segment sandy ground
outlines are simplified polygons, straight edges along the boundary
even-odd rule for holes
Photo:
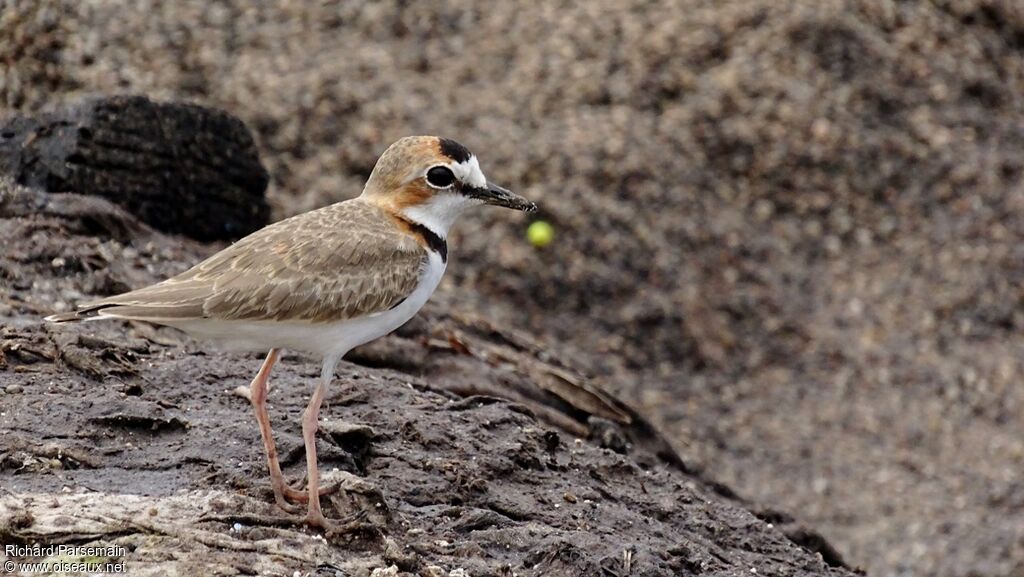
[[[874,575],[1015,575],[1024,567],[1024,392],[1022,376],[1024,150],[1024,9],[1015,0],[853,1],[590,2],[579,6],[474,2],[358,3],[84,3],[51,1],[7,4],[3,15],[1,100],[12,110],[33,111],[86,93],[132,91],[224,107],[251,125],[272,179],[270,197],[278,217],[355,195],[378,153],[399,135],[427,132],[454,136],[478,152],[487,175],[540,202],[559,239],[544,252],[520,242],[527,218],[484,212],[459,226],[441,299],[568,349],[611,390],[616,390],[666,430],[687,458],[746,496],[782,507],[825,533],[847,559]]]

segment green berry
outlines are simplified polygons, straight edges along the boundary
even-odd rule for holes
[[[555,233],[554,228],[548,221],[538,220],[530,224],[526,232],[527,239],[534,247],[541,248],[548,246],[553,242]]]

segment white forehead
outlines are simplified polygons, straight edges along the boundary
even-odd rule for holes
[[[454,162],[449,165],[459,180],[474,187],[481,188],[487,186],[487,181],[481,170],[477,159],[475,155],[471,155],[468,159],[462,162]]]

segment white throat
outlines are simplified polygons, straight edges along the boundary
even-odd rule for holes
[[[467,197],[454,192],[443,192],[435,195],[428,201],[418,205],[407,207],[402,211],[405,217],[416,223],[423,225],[443,239],[447,238],[448,233],[455,220],[468,208],[482,204],[480,200]]]

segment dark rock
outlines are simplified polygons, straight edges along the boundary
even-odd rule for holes
[[[163,231],[184,234],[200,240],[234,239],[266,225],[270,211],[264,195],[269,178],[257,155],[252,135],[241,121],[224,112],[211,108],[179,103],[157,103],[139,95],[89,99],[67,109],[39,116],[13,116],[0,124],[0,173],[10,174],[19,184],[52,192],[71,192],[101,196],[125,207],[143,221]]]

